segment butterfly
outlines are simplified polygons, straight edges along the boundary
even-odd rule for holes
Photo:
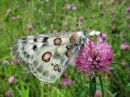
[[[34,76],[40,80],[40,81],[49,83],[53,83],[61,76],[68,65],[67,64],[68,62],[72,63],[79,49],[83,43],[83,39],[86,37],[84,32],[80,31],[81,32],[65,32],[50,34],[40,34],[30,35],[22,38],[18,40],[12,45],[11,50],[13,58],[17,59],[21,64],[23,64],[26,69],[32,72]]]

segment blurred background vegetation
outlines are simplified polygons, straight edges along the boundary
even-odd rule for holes
[[[35,78],[32,74],[26,72],[23,68],[22,64],[17,64],[12,60],[10,52],[10,48],[11,44],[19,38],[26,35],[42,33],[42,34],[50,32],[76,31],[82,30],[77,24],[77,21],[80,21],[81,27],[86,30],[88,27],[92,27],[94,29],[106,34],[109,42],[112,46],[113,50],[113,61],[115,64],[110,65],[114,68],[111,72],[103,74],[103,79],[105,91],[105,97],[130,97],[130,50],[125,50],[120,48],[120,44],[126,44],[130,45],[130,0],[0,0],[0,97],[60,97],[89,97],[88,81],[88,77],[84,74],[78,73],[76,68],[71,66],[66,69],[66,74],[61,77],[56,83],[52,84],[41,84],[39,80]],[[68,78],[72,81],[69,85],[65,86],[63,85],[62,81],[64,78]],[[100,93],[100,85],[97,81],[97,93],[101,94]],[[15,82],[10,83],[9,80],[13,75],[15,78]],[[95,97],[100,97],[99,95]]]

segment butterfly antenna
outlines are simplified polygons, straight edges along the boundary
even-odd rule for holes
[[[80,28],[82,32],[83,28],[81,27],[81,23],[78,19],[78,25]]]
[[[79,27],[80,31],[83,31],[83,28],[82,28],[80,20],[77,20],[77,26]]]
[[[88,33],[91,29],[92,31],[92,27],[87,27],[88,29],[87,30],[83,29],[83,26],[82,28],[80,20],[77,20],[77,25],[80,29],[80,31],[82,31],[84,33],[85,37],[85,39],[89,37],[89,33]]]

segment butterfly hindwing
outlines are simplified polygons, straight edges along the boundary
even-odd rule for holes
[[[30,64],[32,64],[30,68],[31,68],[32,72],[36,77],[42,81],[49,82],[49,83],[57,81],[55,80],[58,79],[63,72],[66,67],[66,65],[65,65],[68,59],[69,59],[68,57],[64,55],[67,50],[68,49],[64,49],[64,52],[60,53],[61,52],[57,52],[57,51],[59,47],[55,46],[47,46],[49,47],[44,47],[39,50],[35,55],[35,56],[34,60],[30,60]]]

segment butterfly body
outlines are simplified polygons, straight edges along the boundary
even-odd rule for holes
[[[79,32],[75,33],[67,32],[69,33],[50,34],[46,35],[42,34],[31,35],[26,37],[24,37],[17,41],[13,45],[11,49],[12,51],[12,56],[16,59],[21,63],[23,64],[25,68],[30,71],[40,80],[45,82],[52,83],[56,81],[62,74],[67,66],[67,62],[73,60],[74,55],[77,53],[78,49],[81,44],[81,42],[84,37],[84,36],[83,32]]]

